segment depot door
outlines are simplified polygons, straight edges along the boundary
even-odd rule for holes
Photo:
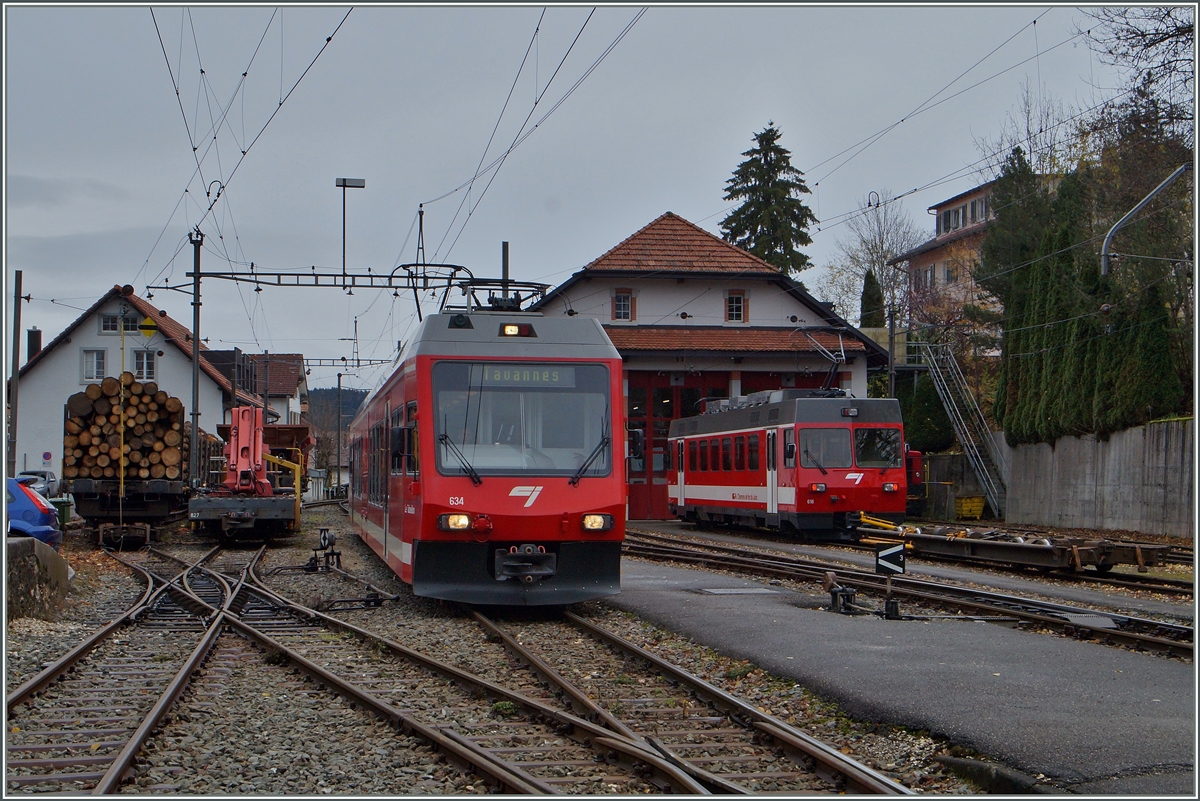
[[[700,412],[700,401],[706,397],[727,397],[728,373],[689,374],[648,372],[627,372],[628,386],[627,426],[643,431],[645,450],[643,459],[629,459],[627,463],[629,519],[666,519],[670,518],[668,486],[677,480],[675,465],[667,441],[671,421],[680,417],[692,416]]]

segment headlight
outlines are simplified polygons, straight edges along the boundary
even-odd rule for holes
[[[465,530],[469,528],[471,524],[471,516],[467,514],[460,514],[443,514],[438,517],[438,527],[443,530]]]
[[[826,484],[822,483],[812,483],[809,488],[811,492],[826,492]]]
[[[585,514],[582,518],[582,525],[585,530],[594,531],[603,531],[611,529],[614,524],[614,520],[611,515],[603,514]]]
[[[898,491],[898,483],[884,483],[882,489],[886,492],[894,492]]]

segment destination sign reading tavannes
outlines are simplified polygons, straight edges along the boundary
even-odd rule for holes
[[[559,366],[517,365],[483,365],[482,386],[506,387],[552,387],[575,388],[575,367]]]

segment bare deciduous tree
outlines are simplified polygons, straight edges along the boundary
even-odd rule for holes
[[[1059,175],[1070,171],[1089,155],[1089,145],[1094,147],[1086,133],[1086,120],[1072,109],[1067,109],[1060,100],[1045,92],[1036,92],[1027,79],[1022,88],[1019,105],[1008,113],[999,133],[994,138],[980,137],[974,139],[974,143],[983,160],[979,171],[982,183],[999,177],[1006,159],[1015,147],[1020,147],[1037,173],[1045,175]]]
[[[837,310],[847,319],[858,313],[864,280],[868,270],[873,270],[882,290],[887,307],[897,309],[898,322],[903,323],[903,307],[907,295],[908,277],[906,271],[886,265],[888,261],[914,248],[927,238],[910,218],[901,204],[888,190],[883,190],[877,198],[859,200],[859,212],[845,221],[850,235],[838,241],[838,252],[817,288],[817,293],[823,300],[834,303]]]
[[[1193,119],[1195,59],[1194,46],[1194,7],[1190,5],[1172,6],[1120,7],[1099,7],[1083,10],[1092,22],[1084,31],[1092,47],[1105,62],[1128,71],[1130,85],[1149,85],[1172,110],[1175,122],[1189,122]]]

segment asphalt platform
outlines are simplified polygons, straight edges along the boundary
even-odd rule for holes
[[[827,594],[803,594],[756,580],[626,558],[622,567],[622,592],[607,602],[734,657],[750,661],[834,701],[853,717],[925,731],[976,750],[1030,777],[1046,776],[1038,789],[1055,793],[1195,797],[1196,677],[1194,665],[1177,660],[982,622],[952,621],[889,621],[873,615],[850,616],[828,612]],[[651,524],[631,523],[631,527],[652,528]]]

